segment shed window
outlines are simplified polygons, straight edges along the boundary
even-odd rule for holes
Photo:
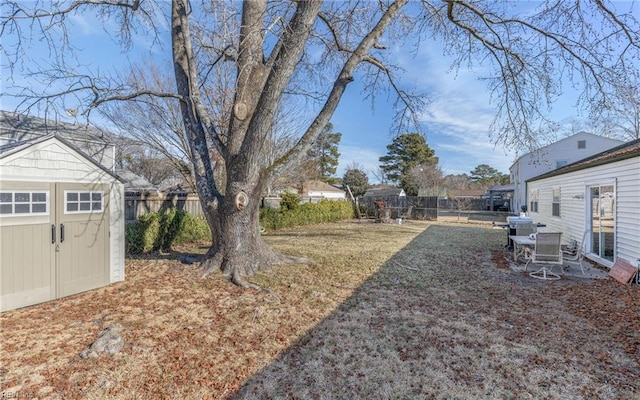
[[[586,140],[579,140],[578,143],[578,149],[585,149],[586,147]]]
[[[103,193],[98,191],[65,191],[65,213],[78,213],[101,212],[103,211]]]
[[[555,188],[557,189],[553,189],[552,208],[552,216],[560,217],[560,208],[561,192],[560,188]]]
[[[49,191],[2,191],[0,194],[0,215],[5,216],[43,215],[47,215],[49,210]]]

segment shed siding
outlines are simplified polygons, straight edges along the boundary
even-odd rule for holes
[[[41,187],[42,182],[60,182],[75,183],[102,182],[110,185],[109,201],[111,210],[109,231],[110,239],[110,276],[111,282],[124,280],[125,274],[124,256],[125,252],[124,199],[124,187],[122,183],[112,176],[87,160],[73,149],[62,142],[52,138],[0,159],[2,181],[31,182],[37,187]]]
[[[111,212],[110,215],[110,254],[111,262],[110,279],[111,283],[125,280],[125,267],[124,263],[125,255],[125,220],[124,185],[114,183],[111,186],[109,199]]]
[[[48,181],[93,182],[106,179],[113,180],[106,172],[89,163],[82,157],[59,142],[45,141],[15,154],[6,157],[2,164],[2,179],[15,180]]]
[[[619,161],[565,174],[534,181],[528,183],[528,192],[538,189],[539,193],[539,213],[530,212],[534,220],[545,223],[547,231],[563,231],[563,240],[574,239],[579,240],[582,234],[588,225],[588,198],[587,187],[594,185],[615,185],[616,195],[616,208],[615,212],[616,228],[616,256],[629,260],[633,263],[640,258],[640,156],[630,159]],[[552,190],[558,186],[561,190],[561,214],[560,218],[551,216]]]

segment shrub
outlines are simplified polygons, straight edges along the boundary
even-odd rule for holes
[[[299,205],[301,198],[302,197],[297,194],[289,192],[284,192],[281,196],[281,200],[280,204],[282,210],[290,210],[292,211],[297,209]]]
[[[159,213],[155,212],[142,215],[137,221],[127,225],[125,233],[128,254],[139,254],[162,250],[169,250],[174,245],[210,240],[211,236],[209,227],[205,219],[201,217],[196,217],[186,212],[173,209],[168,211]],[[267,230],[275,230],[293,226],[332,222],[353,218],[354,213],[352,204],[347,201],[333,201],[325,199],[316,204],[307,203],[300,205],[297,200],[293,209],[283,206],[280,210],[269,208],[260,209],[260,225]],[[298,196],[293,194],[288,201]]]
[[[334,201],[325,199],[316,204],[306,203],[298,206],[294,209],[285,209],[284,207],[279,210],[268,208],[261,209],[260,214],[260,224],[267,230],[276,230],[289,227],[327,222],[333,222],[353,218],[354,213],[352,204],[347,201]]]
[[[155,212],[142,215],[136,222],[131,223],[126,226],[125,237],[127,248],[127,253],[132,254],[138,254],[161,250],[168,250],[174,245],[200,241],[210,239],[210,231],[207,223],[205,219],[201,217],[195,217],[183,211],[173,209],[168,211],[159,213]]]

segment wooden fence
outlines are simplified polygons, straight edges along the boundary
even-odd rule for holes
[[[173,209],[182,210],[187,212],[192,215],[204,217],[198,196],[194,195],[174,194],[159,195],[155,194],[153,195],[125,195],[125,219],[126,223],[136,221],[141,215],[152,212],[158,212]]]

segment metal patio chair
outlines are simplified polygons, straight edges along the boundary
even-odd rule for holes
[[[578,263],[584,276],[586,275],[583,267],[584,251],[584,247],[587,237],[590,233],[590,231],[586,230],[583,235],[582,240],[576,245],[575,249],[563,249],[563,261],[571,263]]]
[[[562,233],[546,233],[537,233],[534,248],[524,253],[527,260],[525,267],[525,272],[529,264],[543,264],[542,268],[534,272],[530,272],[530,276],[538,279],[549,280],[555,280],[560,279],[560,275],[553,273],[552,269],[554,265],[560,265],[561,270],[563,263],[563,255],[561,245],[561,237]]]

